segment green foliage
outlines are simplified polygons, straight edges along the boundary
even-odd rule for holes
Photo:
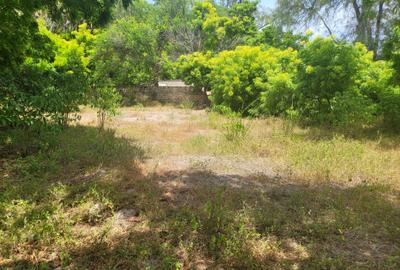
[[[226,49],[232,49],[239,44],[244,44],[246,39],[256,33],[256,27],[254,15],[257,8],[257,2],[250,1],[246,0],[234,5],[228,10],[228,14],[227,16],[219,14],[214,4],[210,1],[196,2],[193,9],[194,17],[193,24],[203,33],[204,50],[217,51],[217,52]]]
[[[400,87],[396,86],[398,87],[391,87],[382,93],[380,97],[381,101],[380,106],[381,106],[381,110],[383,114],[385,124],[389,129],[396,130],[396,131],[400,130]]]
[[[111,8],[116,0],[89,0],[83,2],[79,0],[63,0],[59,1],[53,0],[22,0],[18,1],[4,1],[0,2],[0,31],[2,34],[2,40],[0,44],[0,65],[7,68],[15,67],[22,62],[26,56],[32,56],[35,50],[31,50],[41,43],[38,26],[34,14],[40,10],[47,10],[48,17],[59,23],[68,22],[63,25],[72,24],[76,27],[83,18],[92,25],[104,25],[110,18]],[[123,0],[126,7],[130,0]]]
[[[99,36],[96,46],[97,50],[94,59],[96,74],[96,78],[102,78],[109,79],[114,83],[117,88],[127,86],[133,86],[146,85],[152,83],[155,79],[155,67],[157,62],[156,41],[156,31],[150,25],[137,22],[132,18],[122,18],[111,25],[109,29]]]
[[[162,52],[161,54],[160,63],[161,69],[160,78],[166,80],[171,80],[176,79],[177,75],[177,66],[170,58],[166,52]]]
[[[203,53],[199,52],[195,52],[195,53],[188,55],[181,56],[176,63],[178,76],[180,78],[188,85],[193,85],[195,91],[206,91],[210,90],[209,76],[208,76],[211,71],[211,65],[210,60],[212,56],[211,52],[207,52]]]
[[[125,7],[122,0],[118,0],[112,13],[114,19],[120,19],[126,17],[134,17],[137,21],[144,22],[152,23],[152,22],[157,16],[156,10],[155,6],[148,2],[144,0],[138,0],[132,1],[128,7]]]
[[[34,41],[38,42],[41,36],[38,33],[38,29],[37,24],[32,15],[36,9],[39,1],[32,1],[27,0],[23,1],[2,1],[0,4],[0,31],[1,35],[0,50],[0,65],[3,68],[10,68],[14,67],[23,61],[24,57],[29,53],[29,49]]]
[[[249,40],[249,43],[256,46],[265,45],[269,47],[273,47],[283,49],[292,48],[297,50],[301,49],[304,45],[310,38],[311,32],[306,32],[306,35],[300,34],[295,34],[290,31],[286,32],[276,26],[272,25],[267,25],[253,38]]]
[[[261,113],[274,115],[282,113],[286,108],[286,103],[290,103],[295,89],[295,85],[294,80],[298,63],[297,52],[291,49],[283,50],[272,48],[264,51],[261,47],[252,47],[244,46],[238,47],[232,51],[226,51],[222,52],[211,61],[212,70],[209,76],[212,89],[211,99],[214,104],[227,106],[233,111],[248,114],[257,114]],[[288,95],[283,106],[274,97],[282,92]]]
[[[381,114],[387,124],[396,122],[397,93],[391,85],[394,72],[389,62],[381,61],[374,61],[372,52],[368,52],[366,48],[361,44],[338,43],[331,38],[317,38],[306,43],[299,53],[292,49],[283,50],[272,47],[268,49],[261,47],[240,46],[233,50],[221,52],[213,57],[211,53],[195,53],[181,57],[177,63],[178,77],[182,78],[186,83],[194,85],[195,89],[211,90],[211,99],[214,110],[224,114],[228,111],[242,114],[259,116],[263,115],[286,116],[296,122],[301,120],[305,123],[309,123],[340,126],[361,126],[377,123]]]
[[[360,124],[367,123],[372,117],[375,111],[369,99],[356,87],[356,79],[362,67],[360,64],[362,57],[365,52],[361,45],[357,47],[346,43],[337,43],[331,38],[317,38],[307,44],[305,48],[300,52],[300,57],[302,61],[299,71],[299,81],[300,101],[298,105],[301,114],[304,119],[314,122],[327,124],[350,123],[356,123]]]
[[[111,80],[106,80],[98,78],[97,79],[92,86],[91,91],[90,97],[89,101],[92,107],[98,109],[97,115],[98,113],[99,125],[100,129],[104,128],[105,121],[107,116],[112,116],[116,115],[119,106],[122,99],[121,95],[119,93],[115,87]]]
[[[393,67],[396,71],[396,73],[394,77],[394,81],[398,84],[400,84],[400,26],[396,26],[388,39],[386,41],[383,48],[383,56],[387,59],[392,61],[393,65]]]
[[[24,63],[16,67],[14,74],[6,69],[1,75],[1,87],[3,91],[0,96],[4,110],[0,117],[0,124],[3,126],[30,126],[42,123],[50,122],[62,124],[66,124],[71,118],[71,114],[79,110],[79,105],[85,103],[87,87],[87,78],[90,72],[88,68],[90,60],[90,55],[92,52],[84,36],[94,38],[86,33],[86,29],[85,24],[68,39],[56,34],[52,33],[45,28],[43,21],[39,21],[40,25],[40,34],[43,41],[42,51],[38,51],[31,57],[26,57]]]
[[[383,61],[373,61],[373,52],[368,52],[363,44],[339,44],[330,38],[326,39],[318,38],[305,45],[307,46],[299,53],[303,63],[299,71],[299,87],[300,99],[297,105],[303,119],[316,123],[359,126],[376,122],[378,114],[384,113],[386,119],[390,119],[389,113],[393,110],[388,108],[387,97],[392,95],[390,84],[393,72],[388,63]],[[395,104],[396,98],[392,98]]]

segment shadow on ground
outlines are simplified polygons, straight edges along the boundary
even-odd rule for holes
[[[9,269],[148,269],[398,269],[400,265],[400,194],[385,186],[360,185],[355,187],[343,187],[326,184],[312,185],[258,174],[247,176],[219,174],[203,170],[168,171],[149,174],[140,168],[145,154],[135,143],[116,137],[111,133],[99,134],[96,129],[77,127],[59,135],[49,145],[46,151],[29,151],[21,158],[3,154],[1,173],[0,215],[7,217],[0,222],[0,240],[3,247],[0,259],[0,268]],[[15,143],[2,148],[3,153],[14,153],[13,145],[21,147],[15,134]]]

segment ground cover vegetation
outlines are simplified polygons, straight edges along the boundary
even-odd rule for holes
[[[0,269],[400,269],[400,169],[400,47],[399,2],[394,0],[360,1],[278,1],[275,10],[263,10],[257,1],[127,0],[0,0]],[[156,106],[148,108],[132,99],[130,107],[120,107],[124,94],[156,83],[160,79],[181,79],[193,87],[193,91],[208,96],[211,106],[204,110],[195,110],[189,101],[178,108]],[[305,29],[309,26],[316,28],[314,33]],[[340,30],[330,27],[340,22]]]

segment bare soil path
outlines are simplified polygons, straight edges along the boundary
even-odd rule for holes
[[[272,164],[268,158],[260,157],[244,157],[239,154],[232,153],[226,154],[213,153],[213,149],[206,147],[200,151],[182,148],[182,144],[189,143],[194,140],[208,136],[215,139],[221,136],[221,132],[209,126],[207,112],[203,110],[187,110],[168,107],[138,109],[124,108],[119,115],[113,118],[109,125],[122,135],[133,139],[137,139],[149,149],[154,149],[143,165],[147,173],[162,175],[167,174],[177,174],[176,180],[192,181],[197,184],[207,184],[226,185],[237,187],[244,185],[253,185],[258,188],[264,188],[282,179],[278,169]],[[92,112],[84,112],[80,121],[85,124],[96,124],[96,115]],[[196,176],[191,173],[201,171],[203,175],[197,174]]]

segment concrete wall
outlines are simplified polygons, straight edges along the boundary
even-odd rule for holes
[[[127,101],[131,100],[135,100],[139,102],[144,103],[152,101],[157,101],[163,104],[173,104],[177,105],[188,102],[192,102],[196,106],[204,107],[208,105],[209,103],[207,96],[204,94],[200,94],[194,93],[192,87],[188,86],[181,87],[181,86],[150,86],[146,87],[143,87],[132,89],[131,88],[122,90],[124,96]]]

